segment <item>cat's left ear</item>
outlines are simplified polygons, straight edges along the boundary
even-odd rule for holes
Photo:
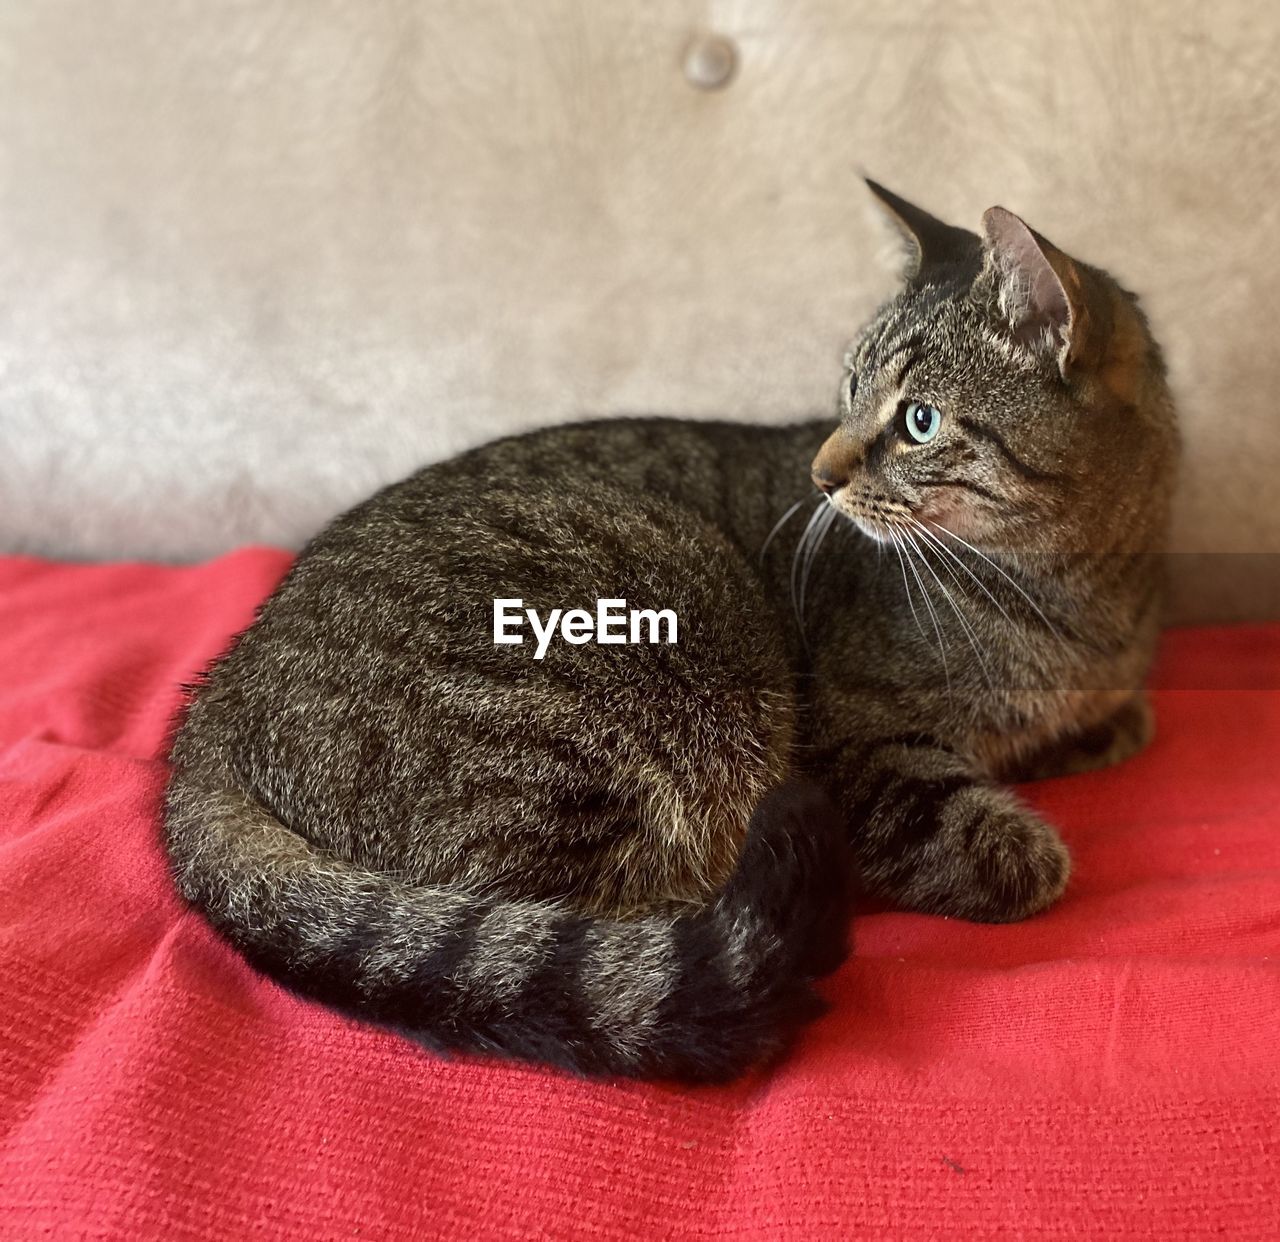
[[[975,262],[979,251],[979,239],[970,231],[947,224],[868,177],[864,177],[865,184],[879,203],[898,234],[906,251],[903,276],[909,283],[926,281],[940,269],[955,265]]]
[[[1055,357],[1064,380],[1096,361],[1098,339],[1099,295],[1087,270],[1070,258],[1013,213],[999,206],[988,209],[983,216],[985,263],[983,278],[993,284],[1000,310],[1017,343],[1036,352],[1047,352]]]

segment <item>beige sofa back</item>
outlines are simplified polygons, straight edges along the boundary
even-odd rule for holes
[[[1181,617],[1280,612],[1272,564],[1279,549],[1280,226],[1280,7],[1246,0],[1003,4],[992,0],[737,0],[733,2],[290,0],[237,4],[190,0],[47,0],[0,6],[0,540],[5,548],[76,557],[198,558],[249,540],[295,545],[329,516],[385,481],[499,433],[596,413],[653,412],[772,421],[832,410],[843,343],[893,280],[856,175],[859,167],[962,224],[996,201],[1019,212],[1066,250],[1110,268],[1142,293],[1166,346],[1186,413],[1188,462],[1176,533],[1178,596]],[[708,32],[732,40],[738,59],[727,86],[705,89],[718,64],[686,54]]]

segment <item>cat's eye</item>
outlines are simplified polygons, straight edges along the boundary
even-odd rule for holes
[[[850,370],[846,381],[847,391],[847,400],[851,406],[856,395],[858,385],[856,372]]]
[[[903,409],[903,426],[910,439],[921,444],[929,442],[938,434],[942,419],[941,413],[934,407],[928,404],[919,402],[908,402]]]

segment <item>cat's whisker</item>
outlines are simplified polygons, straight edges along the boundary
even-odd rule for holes
[[[792,516],[803,506],[807,498],[803,497],[787,509],[768,534],[759,552],[759,558],[762,563],[773,540]]]
[[[813,539],[802,570],[800,585],[799,604],[802,626],[807,592],[807,585],[819,550],[823,541],[837,518],[838,514],[834,507],[828,507],[819,521],[817,530]]]
[[[1011,584],[1034,610],[1050,631],[1060,641],[1065,642],[1064,637],[1048,618],[1032,596],[992,558],[952,531],[938,523],[930,522],[935,528],[954,539],[987,562]]]
[[[955,615],[972,649],[984,679],[990,689],[995,690],[987,665],[982,656],[981,643],[971,623],[959,607],[949,591],[935,572],[924,551],[916,542],[910,532],[904,532],[912,546],[916,549],[924,566],[935,580]]]
[[[950,562],[954,561],[979,588],[1009,625],[1008,634],[1017,640],[1028,653],[1035,656],[1035,650],[1023,627],[1016,623],[998,599],[955,552],[925,528],[912,517],[917,532],[928,541],[925,547],[950,559],[940,561],[963,599],[976,602],[967,582],[958,576]]]
[[[889,536],[899,561],[904,587],[905,595],[913,618],[922,637],[924,637],[924,630],[915,606],[907,577],[905,563],[896,532],[889,527]]]
[[[937,638],[939,654],[944,672],[948,695],[951,695],[951,685],[942,630],[924,582],[916,568],[911,550],[914,545],[910,543],[908,533],[905,528],[899,528],[899,534],[908,541],[903,544],[903,550],[906,555],[906,562],[920,589],[923,601],[928,612]]]
[[[815,515],[812,529],[807,538],[805,548],[799,562],[798,587],[795,596],[795,603],[798,621],[802,631],[804,624],[804,611],[805,595],[809,570],[826,514]]]
[[[1013,624],[1013,620],[1007,611],[996,597],[960,557],[956,552],[925,527],[922,523],[913,517],[909,519],[922,536],[959,566],[987,597],[1006,620]],[[953,580],[959,581],[955,576],[954,570],[950,570]]]
[[[956,574],[954,568],[944,560],[942,564],[952,582],[954,583],[962,598],[966,599],[970,598],[966,583]],[[907,521],[917,528],[917,533],[926,534],[913,517],[907,514]],[[934,550],[926,543],[920,547],[930,550]]]
[[[807,551],[808,544],[823,513],[821,498],[816,505],[798,541],[793,554],[790,578],[790,590],[794,616],[799,629],[803,634],[803,618],[799,602],[798,585],[802,561]]]

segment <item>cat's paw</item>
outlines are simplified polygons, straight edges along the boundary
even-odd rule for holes
[[[1055,830],[1000,788],[976,785],[954,799],[947,809],[949,822],[920,854],[916,871],[900,898],[908,907],[980,922],[1014,922],[1034,915],[1053,905],[1064,891],[1071,871],[1070,854]]]

